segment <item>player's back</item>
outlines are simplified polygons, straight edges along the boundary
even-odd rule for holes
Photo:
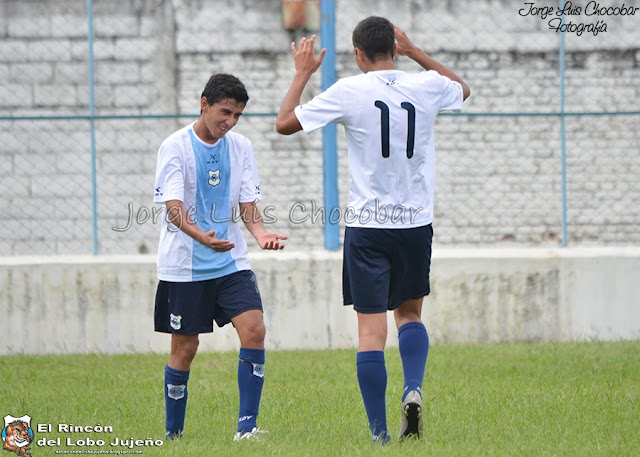
[[[345,104],[343,117],[340,121],[346,129],[350,171],[350,192],[349,205],[358,208],[366,207],[379,212],[379,208],[386,207],[388,214],[403,207],[411,221],[406,220],[401,226],[417,226],[430,223],[432,219],[433,191],[435,172],[433,125],[437,114],[444,109],[460,109],[462,101],[460,94],[454,97],[451,92],[462,91],[459,85],[433,71],[416,73],[408,73],[397,70],[382,70],[342,79],[338,85]],[[377,224],[386,228],[396,224]],[[418,213],[410,214],[412,208]]]

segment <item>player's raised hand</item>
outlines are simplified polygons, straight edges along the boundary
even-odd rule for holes
[[[217,252],[225,252],[231,250],[236,246],[228,240],[219,239],[215,237],[215,231],[212,230],[204,233],[204,237],[201,243],[209,247]]]
[[[295,42],[291,42],[291,49],[295,65],[296,73],[306,73],[310,74],[315,73],[322,63],[323,58],[326,53],[326,48],[324,48],[319,52],[318,56],[315,55],[314,46],[316,35],[312,35],[308,40],[306,37],[301,38],[297,50]]]
[[[416,50],[416,46],[410,41],[405,31],[394,25],[394,32],[396,40],[396,50],[399,55],[405,56]]]
[[[272,232],[264,232],[257,237],[256,240],[262,249],[267,250],[280,250],[284,248],[284,240],[288,240],[287,236]]]

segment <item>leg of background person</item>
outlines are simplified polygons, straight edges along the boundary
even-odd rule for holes
[[[190,335],[172,334],[170,359],[165,367],[164,385],[166,414],[166,436],[171,439],[176,438],[181,436],[183,432],[188,394],[187,387],[191,363],[196,354],[199,343],[199,339],[198,335]]]
[[[421,320],[421,315],[423,298],[421,298],[404,301],[401,306],[394,310],[394,315],[398,332],[399,350],[402,362],[404,378],[404,391],[402,399],[403,401],[408,393],[415,390],[421,393],[422,384],[424,377],[429,346],[429,340],[427,331]]]
[[[386,416],[386,398],[387,374],[383,351],[386,343],[387,333],[387,312],[368,314],[358,312],[359,348],[356,361],[358,381],[369,422],[370,429],[375,440],[388,442],[388,434]]]
[[[264,381],[264,373],[265,355],[264,342],[266,330],[263,320],[263,314],[261,310],[249,310],[233,318],[232,322],[238,333],[241,347],[239,355],[238,374],[238,382],[240,398],[239,413],[237,432],[241,433],[250,432],[257,426],[257,419]]]

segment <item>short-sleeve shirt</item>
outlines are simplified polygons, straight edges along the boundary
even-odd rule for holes
[[[251,142],[245,137],[234,132],[228,132],[214,144],[205,143],[196,134],[193,128],[195,122],[170,135],[159,147],[155,183],[154,203],[164,203],[171,200],[182,200],[185,211],[203,232],[214,230],[216,238],[228,240],[236,245],[228,252],[218,252],[196,241],[183,232],[166,217],[162,217],[157,263],[158,278],[165,281],[188,282],[219,278],[238,271],[250,269],[247,245],[243,237],[238,223],[241,219],[238,204],[258,201],[261,196],[257,168]]]
[[[463,92],[460,84],[434,71],[411,73],[395,70],[381,70],[341,79],[310,101],[295,108],[295,113],[304,131],[309,133],[330,123],[341,123],[345,126],[349,169],[349,190],[348,205],[343,214],[346,226],[382,228],[408,228],[426,225],[432,222],[435,178],[435,153],[433,125],[437,114],[443,111],[458,111],[462,109]]]

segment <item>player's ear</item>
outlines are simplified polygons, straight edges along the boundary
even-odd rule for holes
[[[207,98],[204,96],[202,96],[200,102],[201,108],[201,112],[205,112],[208,108],[209,106]]]
[[[393,57],[394,59],[397,54],[397,46],[394,42],[393,49],[392,57]]]

